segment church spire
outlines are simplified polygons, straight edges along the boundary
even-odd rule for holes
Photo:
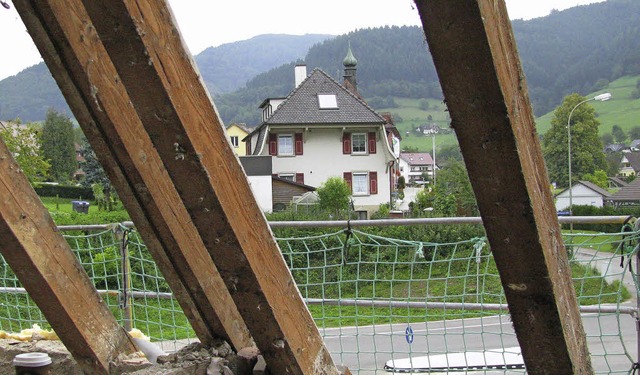
[[[347,54],[343,61],[344,69],[344,86],[354,93],[354,94],[358,95],[357,89],[356,70],[357,60],[354,56],[351,48],[350,39],[349,41]]]

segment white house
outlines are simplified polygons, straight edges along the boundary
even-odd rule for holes
[[[421,184],[425,183],[425,175],[430,179],[433,179],[435,164],[431,154],[427,153],[400,153],[400,158],[399,162],[401,175],[404,176],[406,185]]]
[[[603,207],[605,200],[611,196],[609,192],[590,182],[586,181],[579,181],[572,185],[572,192],[570,198],[569,189],[567,188],[556,195],[556,209],[558,212],[563,211],[569,211],[570,200],[574,206],[581,205],[587,205],[599,207]]]
[[[393,152],[392,145],[393,138],[399,135],[389,116],[379,114],[367,105],[357,93],[355,61],[350,48],[343,62],[345,69],[345,82],[343,86],[321,70],[316,68],[307,76],[305,66],[300,65],[295,67],[296,87],[285,99],[267,100],[262,103],[263,122],[245,138],[248,155],[272,157],[272,172],[274,176],[310,187],[318,187],[330,177],[342,177],[351,186],[354,208],[361,218],[366,218],[382,204],[390,201],[397,182],[397,159]]]

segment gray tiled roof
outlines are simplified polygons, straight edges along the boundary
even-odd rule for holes
[[[623,187],[608,200],[615,202],[625,202],[640,201],[640,178],[637,178],[631,182],[627,185]]]
[[[579,181],[579,183],[600,194],[604,197],[610,197],[611,195],[608,191],[593,183],[588,181]]]
[[[287,98],[261,126],[267,125],[290,124],[384,124],[386,120],[363,101],[359,99],[336,81],[321,70],[316,68],[298,87],[291,92]],[[319,109],[317,94],[336,94],[338,109]]]
[[[634,171],[638,172],[639,170],[640,172],[640,152],[631,152],[629,153],[625,153],[624,156],[629,162]]]

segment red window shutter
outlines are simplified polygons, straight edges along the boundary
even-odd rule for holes
[[[278,153],[278,143],[277,134],[269,134],[269,155],[277,155]]]
[[[371,154],[375,154],[376,152],[376,133],[374,132],[369,132],[368,135],[368,145],[369,153]]]
[[[370,190],[370,194],[377,194],[378,192],[377,173],[378,172],[369,172],[369,178]]]
[[[349,133],[343,133],[343,137],[342,141],[343,145],[343,154],[351,154],[352,149],[351,144],[351,134]]]
[[[303,134],[301,133],[296,133],[295,136],[295,155],[303,155]]]
[[[304,173],[296,173],[295,175],[295,179],[296,183],[303,184],[304,184]]]
[[[251,141],[250,139],[245,142],[245,151],[246,155],[252,155],[251,146]]]
[[[343,177],[345,181],[349,187],[351,191],[353,191],[352,186],[352,173],[350,172],[344,172],[343,175]]]

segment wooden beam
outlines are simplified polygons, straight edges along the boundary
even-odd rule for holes
[[[15,5],[29,32],[114,186],[141,234],[149,250],[202,343],[210,344],[217,338],[224,338],[237,349],[254,345],[249,333],[191,220],[168,176],[161,161],[129,100],[128,95],[106,53],[80,1],[14,1]]]
[[[70,102],[91,114],[83,128],[96,126],[103,140],[93,143],[106,145],[119,164],[123,178],[113,182],[117,189],[133,196],[123,200],[144,237],[159,238],[159,227],[175,239],[187,237],[191,241],[176,242],[178,249],[166,258],[193,263],[164,275],[172,278],[174,273],[185,279],[189,269],[218,270],[234,303],[211,301],[210,310],[215,311],[219,319],[226,319],[233,314],[221,313],[230,305],[234,305],[247,326],[272,372],[279,374],[339,374],[302,299],[263,215],[254,198],[241,166],[227,140],[223,126],[182,41],[171,12],[165,1],[49,1],[37,1],[36,14],[49,38],[54,40],[55,52],[44,61],[64,55],[64,72],[53,73],[74,85],[74,90],[62,91]],[[200,314],[209,313],[203,303]],[[206,257],[199,251],[203,245],[206,250]],[[196,278],[209,284],[211,279]],[[234,328],[223,324],[227,332]],[[197,245],[195,250],[186,243]]]
[[[137,350],[127,334],[119,325],[99,295],[66,241],[60,234],[46,209],[4,144],[0,140],[0,196],[2,200],[0,207],[0,252],[69,351],[86,373],[107,374],[109,370],[109,363],[121,353],[131,354]]]
[[[571,273],[554,206],[523,73],[504,0],[487,1],[415,0],[442,87],[454,130],[455,129],[506,295],[513,323],[523,354],[528,374],[593,374],[571,277]]]

